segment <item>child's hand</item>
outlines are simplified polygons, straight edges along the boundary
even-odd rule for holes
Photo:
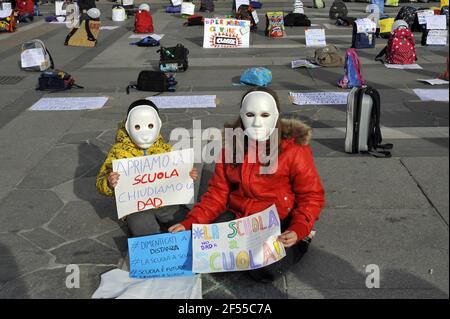
[[[185,227],[181,224],[176,224],[168,228],[168,231],[172,233],[183,231],[185,231]]]
[[[278,238],[278,240],[280,240],[286,248],[293,246],[298,240],[297,234],[293,231],[285,231],[285,232],[281,234]]]
[[[119,178],[120,174],[116,172],[111,172],[108,177],[108,183],[110,187],[114,189],[117,185]]]
[[[195,181],[197,180],[198,176],[198,172],[197,168],[194,167],[189,173],[190,177]]]

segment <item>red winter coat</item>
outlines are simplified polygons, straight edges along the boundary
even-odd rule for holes
[[[299,240],[305,238],[311,231],[324,205],[324,191],[319,177],[315,167],[311,150],[309,144],[311,129],[299,121],[295,120],[282,120],[286,129],[281,144],[281,151],[278,157],[278,168],[274,174],[264,175],[259,174],[260,163],[248,163],[246,158],[242,165],[234,167],[230,164],[224,163],[216,163],[215,172],[208,185],[208,190],[190,212],[185,220],[181,223],[186,229],[190,229],[193,223],[206,224],[211,223],[222,213],[228,209],[234,213],[237,218],[245,217],[261,211],[275,203],[281,220],[293,216],[288,229],[296,232]]]

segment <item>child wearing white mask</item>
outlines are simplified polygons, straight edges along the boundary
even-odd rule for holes
[[[269,89],[258,87],[250,90],[244,95],[241,101],[240,117],[231,128],[244,130],[244,161],[240,163],[235,160],[239,151],[238,142],[231,145],[225,144],[225,148],[230,147],[233,154],[233,162],[227,163],[224,149],[216,164],[214,174],[209,182],[207,191],[189,213],[185,220],[170,227],[169,231],[174,232],[191,229],[192,224],[205,224],[228,221],[257,213],[275,204],[281,221],[281,234],[278,239],[286,249],[286,257],[278,262],[259,269],[248,271],[249,275],[257,281],[270,282],[276,279],[299,261],[306,251],[314,233],[312,229],[324,205],[324,191],[315,166],[309,143],[311,136],[311,128],[299,121],[292,119],[279,119],[280,110],[277,95]],[[258,160],[251,162],[249,154],[252,145],[256,145],[256,151],[267,150],[267,147],[273,147],[270,143],[271,139],[275,141],[277,152],[277,167],[266,174],[261,174],[261,168],[265,165]]]
[[[120,175],[116,172],[112,172],[112,161],[116,159],[130,158],[134,157],[166,153],[172,150],[171,145],[164,142],[163,138],[160,133],[162,123],[159,115],[159,111],[155,104],[148,100],[142,99],[134,102],[129,106],[126,121],[120,123],[116,136],[115,144],[110,150],[105,160],[100,169],[96,179],[96,187],[99,193],[108,196],[114,196],[114,189],[119,181]],[[168,206],[131,214],[126,217],[126,221],[131,235],[133,237],[143,236],[166,231],[168,226],[182,218],[182,213],[179,206]],[[198,176],[198,171],[194,168],[190,173],[191,178],[195,181]]]

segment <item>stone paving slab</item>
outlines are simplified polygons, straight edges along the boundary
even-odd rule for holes
[[[10,232],[36,228],[47,223],[63,206],[62,201],[58,198],[56,194],[50,191],[40,190],[14,190],[7,195],[0,203],[0,232]]]
[[[399,296],[402,289],[406,295],[413,290],[416,297],[431,297],[448,298],[448,228],[432,209],[378,209],[374,210],[360,209],[326,209],[320,222],[316,224],[317,232],[309,251],[296,267],[287,275],[288,291],[289,295],[295,297],[307,296],[303,290],[312,291],[312,296],[346,298],[349,290],[364,291],[366,275],[364,266],[375,263],[380,269],[380,291],[390,291],[397,290]],[[381,293],[370,294],[378,289],[373,289],[362,295],[372,299]],[[426,294],[421,296],[422,289]],[[355,292],[349,296],[355,296]]]
[[[402,163],[404,164],[427,197],[448,225],[449,221],[449,184],[448,180],[449,170],[449,161],[448,157],[436,157],[434,158],[426,157],[424,158],[410,158],[402,159]]]
[[[69,289],[66,286],[66,280],[70,272],[66,272],[66,268],[62,267],[53,269],[36,271],[21,278],[10,282],[4,286],[0,293],[0,298],[11,299],[21,299],[25,298],[36,299],[89,299],[98,287],[100,275],[112,269],[110,266],[106,266],[80,265],[80,287]]]

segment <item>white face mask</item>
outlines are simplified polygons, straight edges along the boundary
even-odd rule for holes
[[[133,142],[142,149],[146,149],[150,147],[156,140],[159,134],[162,124],[157,112],[153,107],[146,105],[140,105],[133,108],[128,115],[127,120],[125,124],[125,128]]]
[[[269,93],[261,91],[255,91],[246,95],[243,99],[240,114],[245,130],[245,134],[251,139],[258,141],[264,141],[268,139],[273,132],[275,128],[279,115],[275,99]]]

